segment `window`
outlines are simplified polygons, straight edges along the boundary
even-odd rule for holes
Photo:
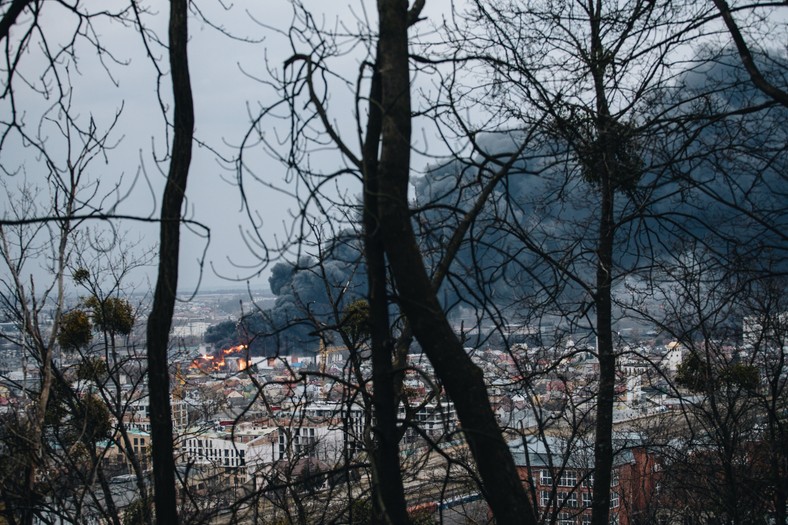
[[[584,525],[590,525],[591,523],[591,515],[590,513],[586,513],[582,515],[581,524]]]
[[[548,469],[544,469],[540,471],[540,484],[543,485],[552,485],[552,478],[551,473]]]
[[[284,458],[286,449],[285,444],[285,437],[283,429],[279,429],[279,459]]]
[[[617,491],[613,491],[611,492],[610,503],[610,508],[617,508],[619,505],[619,495]]]
[[[558,522],[557,520],[558,525],[575,525],[575,523],[572,513],[562,512],[558,516]]]
[[[559,486],[566,487],[574,487],[577,483],[577,479],[576,472],[572,470],[564,470],[561,475],[559,482]]]
[[[573,492],[571,493],[562,493],[562,497],[564,506],[571,508],[578,508],[578,503],[577,494]]]
[[[550,491],[541,491],[541,496],[540,503],[541,507],[546,508],[550,505],[550,498],[551,494]]]
[[[594,479],[593,474],[589,473],[584,479],[582,485],[585,487],[593,487]]]
[[[310,428],[298,428],[294,429],[294,436],[293,438],[295,446],[295,452],[298,454],[308,453],[316,442],[315,431],[315,427]]]
[[[592,504],[592,493],[590,492],[583,492],[582,495],[583,506],[587,508],[590,508]]]

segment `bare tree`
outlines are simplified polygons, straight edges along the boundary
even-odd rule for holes
[[[713,257],[701,250],[683,264],[673,267],[684,275],[681,280],[669,280],[658,287],[664,295],[667,316],[660,324],[680,344],[684,357],[671,383],[682,403],[683,429],[661,453],[665,467],[661,478],[665,489],[660,503],[664,510],[693,519],[716,519],[730,523],[766,523],[771,517],[779,523],[786,522],[780,506],[785,497],[785,459],[782,453],[783,428],[770,413],[787,400],[784,389],[786,375],[780,351],[776,344],[782,336],[779,328],[781,315],[771,308],[777,306],[772,290],[783,277],[754,273],[741,266],[720,266]],[[677,494],[693,493],[692,504],[682,505]]]
[[[293,104],[297,96],[305,96],[312,111],[307,117],[293,106],[292,143],[300,148],[304,140],[311,140],[313,129],[304,124],[315,121],[343,154],[353,170],[361,173],[365,182],[365,209],[364,222],[367,236],[366,253],[369,276],[373,325],[373,362],[377,363],[374,374],[383,384],[376,383],[375,394],[379,429],[375,432],[382,456],[377,468],[383,468],[378,475],[379,483],[392,483],[393,490],[381,490],[374,499],[379,514],[385,511],[395,523],[404,520],[397,456],[397,438],[382,430],[396,428],[382,416],[393,413],[397,403],[396,390],[388,394],[390,382],[400,381],[403,357],[391,368],[394,347],[389,343],[387,306],[377,300],[385,298],[385,285],[380,247],[384,248],[390,268],[400,265],[395,273],[398,308],[405,313],[408,323],[398,348],[399,355],[407,348],[412,332],[427,351],[441,381],[456,406],[466,435],[479,465],[484,489],[500,519],[519,520],[532,514],[506,445],[490,408],[482,374],[467,356],[458,337],[448,335],[451,331],[432,290],[433,284],[424,268],[409,224],[407,195],[402,193],[407,184],[409,167],[408,156],[396,138],[399,131],[409,131],[409,124],[401,121],[410,111],[405,92],[392,94],[392,90],[403,89],[402,78],[407,76],[407,45],[404,57],[406,68],[402,72],[402,37],[407,41],[407,29],[418,17],[422,4],[416,3],[408,15],[407,5],[404,14],[381,4],[382,12],[390,14],[399,22],[391,26],[406,33],[386,34],[386,46],[395,46],[384,51],[381,47],[372,53],[373,66],[362,65],[362,81],[368,82],[369,97],[355,99],[368,105],[368,120],[359,122],[361,148],[358,154],[345,142],[329,118],[322,77],[327,71],[322,53],[333,48],[322,45],[328,37],[320,33],[312,54],[297,53],[286,64],[289,69],[299,66],[295,80],[285,83],[288,104]],[[308,197],[308,203],[314,201],[325,183],[345,171],[341,170],[336,174],[313,177],[306,187],[315,189]],[[311,168],[292,162],[304,153],[298,148],[287,156],[288,164],[308,182]],[[399,60],[391,73],[397,71],[399,87],[385,85],[395,77],[383,78],[389,68],[383,63],[394,58]],[[437,271],[433,279],[439,285],[446,268]],[[312,30],[310,14],[304,10],[303,15],[308,29]],[[472,221],[468,220],[455,239],[461,239]],[[403,261],[411,261],[417,267],[405,269]],[[386,96],[397,102],[389,110]],[[425,297],[429,298],[430,309],[423,310]],[[398,193],[394,200],[389,199],[395,186]],[[416,283],[398,279],[427,279]],[[300,40],[305,33],[293,30]],[[411,295],[418,287],[420,296]],[[387,503],[378,498],[391,498]],[[443,344],[451,342],[450,350]],[[442,326],[440,333],[434,326]]]
[[[6,216],[1,230],[3,262],[7,270],[3,293],[4,309],[17,325],[22,338],[14,342],[38,365],[40,384],[31,390],[27,415],[22,423],[28,443],[30,460],[24,466],[26,482],[23,488],[20,521],[29,524],[40,509],[36,504],[36,479],[43,464],[43,437],[44,421],[55,378],[53,368],[58,330],[65,305],[65,283],[74,233],[80,222],[75,216],[90,211],[89,196],[99,191],[96,183],[89,180],[88,167],[109,143],[109,132],[98,131],[94,122],[84,128],[71,119],[68,86],[60,84],[55,105],[42,116],[42,124],[36,135],[31,135],[13,120],[4,123],[4,138],[14,131],[27,140],[43,159],[48,173],[47,192],[52,200],[39,209],[37,191],[30,186],[19,187],[19,196],[13,194],[15,189],[6,184],[6,198],[11,216]],[[49,132],[54,131],[55,138],[63,141],[67,146],[65,158],[60,158],[59,152],[45,148]],[[33,268],[41,260],[45,261],[45,267],[50,276],[37,275]],[[14,97],[9,78],[6,95]]]
[[[181,208],[190,158],[193,129],[193,113],[186,55],[186,32],[187,2],[172,3],[170,16],[169,56],[173,75],[175,110],[172,126],[174,140],[170,154],[170,175],[163,199],[160,279],[154,299],[149,338],[151,390],[155,415],[154,435],[157,460],[156,473],[161,521],[175,523],[177,519],[175,494],[171,423],[170,419],[167,344],[177,281],[178,249],[178,232],[181,221]],[[96,130],[95,122],[91,119],[88,127],[80,128],[71,112],[71,102],[69,57],[76,57],[81,49],[77,43],[84,42],[96,49],[101,60],[116,60],[108,48],[102,45],[94,24],[97,19],[120,19],[138,30],[150,55],[150,42],[157,39],[142,22],[140,16],[144,9],[136,1],[125,4],[116,12],[101,10],[93,12],[79,4],[64,6],[75,26],[73,38],[62,44],[51,39],[41,24],[40,12],[44,9],[56,16],[58,4],[44,5],[39,2],[8,2],[2,21],[2,38],[8,43],[12,25],[16,30],[14,43],[4,46],[5,74],[2,96],[12,110],[3,125],[2,141],[4,145],[17,136],[39,148],[40,154],[49,160],[55,155],[46,144],[46,137],[31,136],[26,132],[22,112],[18,111],[16,85],[24,80],[25,71],[18,66],[30,46],[41,42],[49,67],[40,84],[28,82],[29,86],[55,101],[52,111],[63,111],[66,122],[61,128],[64,136],[85,139],[85,163],[111,146]],[[25,221],[54,221],[64,224],[68,234],[72,228],[71,223],[82,211],[85,217],[117,217],[113,209],[108,213],[100,208],[92,209],[79,193],[78,163],[68,163],[72,180],[66,178],[62,189],[67,199],[70,194],[71,204],[55,208],[55,213],[21,219]],[[50,354],[41,356],[46,388],[42,389],[42,401],[45,407],[51,375],[49,368]],[[4,165],[5,173],[15,173],[15,168]],[[66,261],[64,252],[61,257],[61,268],[65,268]],[[57,169],[57,162],[48,162],[52,170]],[[59,319],[55,317],[54,338]],[[62,270],[55,273],[62,282]]]
[[[410,150],[411,122],[407,12],[402,3],[380,2],[380,59],[377,65],[381,72],[383,117],[380,160],[380,187],[378,193],[379,221],[383,234],[385,248],[399,297],[399,306],[407,317],[414,333],[457,407],[459,417],[483,482],[487,499],[497,519],[503,523],[513,523],[532,518],[533,512],[515,469],[511,455],[501,433],[489,404],[489,399],[481,372],[466,354],[461,343],[447,321],[427,273],[411,226],[407,191],[410,172]]]
[[[78,361],[76,373],[78,379],[88,382],[89,393],[100,398],[112,417],[112,429],[108,438],[113,445],[113,458],[105,450],[100,459],[102,468],[109,473],[132,474],[141,512],[140,520],[147,524],[152,522],[149,490],[146,475],[149,457],[144,448],[133,444],[133,404],[146,396],[144,381],[146,367],[143,354],[136,346],[138,337],[134,332],[141,305],[134,306],[129,298],[134,292],[132,279],[135,271],[151,264],[150,257],[136,258],[137,246],[121,238],[109,237],[96,231],[81,236],[79,247],[70,263],[71,275],[78,287],[86,293],[77,307],[69,311],[68,317],[80,321],[86,317],[90,318],[92,328],[100,337],[85,348],[62,343],[70,338],[67,323],[60,335],[61,348],[76,354]],[[117,497],[110,494],[108,502]]]
[[[159,249],[159,271],[147,328],[148,371],[151,411],[151,432],[153,443],[154,497],[157,521],[161,523],[178,523],[173,442],[172,413],[170,402],[169,339],[178,281],[181,216],[190,165],[194,127],[194,113],[187,53],[188,31],[188,2],[184,0],[170,2],[169,23],[169,61],[172,74],[173,108],[173,140],[167,181],[162,201]]]
[[[486,232],[497,232],[499,243],[478,242],[479,249],[503,260],[507,253],[531,252],[532,257],[508,256],[505,264],[518,269],[534,289],[532,304],[583,325],[592,316],[600,376],[596,400],[594,523],[607,523],[610,504],[610,472],[615,450],[611,433],[616,373],[615,290],[626,276],[646,272],[666,241],[699,234],[677,225],[663,204],[678,196],[675,173],[687,162],[687,150],[701,159],[704,152],[693,146],[695,138],[680,131],[681,123],[696,119],[696,131],[725,115],[725,108],[690,109],[694,101],[670,95],[692,74],[679,52],[690,40],[703,37],[710,12],[705,6],[671,4],[663,7],[644,1],[609,7],[598,1],[572,5],[558,13],[554,4],[478,3],[468,12],[468,24],[446,38],[457,46],[451,58],[436,57],[433,62],[461,64],[442,84],[448,87],[436,114],[447,120],[446,129],[472,130],[475,137],[484,131],[515,136],[536,125],[544,139],[531,154],[522,156],[522,183],[511,177]],[[464,107],[486,108],[478,123],[468,121]],[[658,153],[649,140],[662,136],[672,147]],[[509,247],[501,231],[513,232],[521,251]],[[757,111],[765,107],[754,100],[735,111]],[[544,195],[563,215],[553,217]],[[538,190],[535,198],[527,194],[529,184]],[[504,283],[515,280],[500,270]],[[472,67],[482,63],[477,76]],[[446,109],[460,104],[461,110]]]
[[[755,86],[766,95],[785,107],[788,107],[788,90],[783,86],[777,85],[766,76],[757,62],[751,48],[734,17],[734,9],[743,12],[762,10],[774,10],[779,12],[780,8],[785,9],[785,4],[778,2],[763,2],[732,9],[726,0],[712,0],[728,31],[744,68]],[[769,15],[758,15],[759,17]]]
[[[402,436],[428,444],[428,455],[441,456],[439,441],[462,433],[475,461],[442,456],[444,492],[458,469],[480,488],[498,520],[506,523],[538,520],[536,484],[520,477],[506,441],[523,421],[500,425],[494,410],[505,396],[492,392],[481,369],[464,348],[469,332],[451,325],[447,312],[472,307],[477,324],[494,320],[494,331],[476,341],[502,340],[516,374],[543,443],[552,433],[571,429],[568,446],[549,467],[564,471],[594,420],[594,522],[608,521],[615,450],[612,427],[617,362],[622,352],[615,330],[616,316],[643,306],[615,294],[635,279],[652,282],[663,245],[688,253],[686,238],[703,243],[730,268],[735,258],[718,244],[740,247],[734,229],[714,228],[714,217],[697,213],[701,205],[665,210],[686,195],[701,195],[759,225],[779,252],[781,208],[761,208],[763,187],[780,188],[771,177],[782,163],[784,148],[755,140],[737,119],[745,115],[767,116],[781,99],[757,69],[749,75],[776,102],[751,99],[737,108],[726,108],[718,97],[729,88],[725,79],[701,93],[691,92],[689,77],[708,74],[706,59],[688,65],[677,53],[707,30],[712,8],[635,1],[612,7],[600,2],[574,3],[559,13],[555,4],[474,3],[471,25],[449,35],[432,50],[457,44],[450,59],[431,56],[427,42],[412,41],[425,2],[380,1],[378,25],[369,24],[362,9],[356,28],[325,31],[307,9],[297,3],[295,23],[287,32],[294,52],[275,81],[283,100],[264,109],[244,142],[238,164],[241,179],[253,172],[244,156],[257,138],[271,151],[276,140],[262,134],[262,121],[284,115],[288,132],[282,160],[297,183],[282,190],[303,200],[283,243],[271,247],[254,224],[247,241],[267,265],[274,255],[292,256],[294,270],[323,280],[325,306],[293,292],[289,323],[300,325],[300,342],[315,345],[339,338],[350,353],[347,368],[332,378],[341,387],[343,404],[362,399],[369,466],[347,454],[329,472],[370,470],[372,507],[377,521],[405,524],[410,517],[402,470],[419,463],[400,457]],[[162,162],[170,162],[160,221],[159,277],[148,323],[148,350],[158,522],[202,519],[218,511],[200,501],[199,480],[219,481],[188,470],[181,478],[185,513],[178,517],[174,441],[170,403],[169,337],[178,279],[179,231],[193,140],[194,116],[186,48],[188,2],[171,2],[168,48],[174,106],[171,119],[162,103],[168,133],[174,138]],[[12,84],[18,72],[13,67],[36,38],[46,40],[38,15],[52,4],[10,1],[0,24],[0,38],[8,40],[11,26],[23,29],[21,44],[6,46],[7,80],[3,97],[10,107],[1,145],[16,140],[32,143],[54,175],[55,198],[66,200],[66,208],[2,219],[4,252],[27,251],[26,232],[9,241],[13,228],[61,229],[63,239],[85,218],[114,218],[78,195],[80,167],[112,147],[91,119],[85,128],[71,110],[65,74],[41,90],[56,93],[55,109],[66,116],[60,132],[85,147],[62,168],[45,136],[27,132]],[[438,169],[453,171],[444,180],[432,179],[435,200],[411,202],[413,120],[428,112],[446,126],[438,130],[450,142],[464,144]],[[309,521],[309,505],[303,494],[327,472],[298,471],[292,463],[267,477],[268,489],[252,489],[232,511],[261,502],[276,491],[297,522]],[[767,175],[755,180],[746,200],[729,199],[721,188],[695,175],[701,163],[735,187],[737,164],[725,162],[727,153],[748,149]],[[527,353],[515,346],[510,317],[521,306],[529,308],[518,320],[561,319],[553,347]],[[50,389],[59,385],[58,370],[51,365],[54,336],[39,335],[42,343],[32,349],[45,379],[37,393],[34,425],[40,442]],[[14,256],[7,256],[10,298],[28,335],[41,330],[31,320],[43,312],[26,287]],[[412,417],[428,400],[452,403],[463,426],[435,439]],[[348,329],[345,307],[361,294],[347,293],[355,272],[366,275],[370,344]],[[118,297],[100,292],[85,306],[103,330],[106,362],[112,362],[122,330],[106,321]],[[600,366],[600,383],[574,391],[561,362],[592,351]],[[354,270],[334,273],[323,247],[348,237],[353,240]],[[412,102],[412,74],[435,74],[440,97],[423,108]],[[769,416],[772,443],[781,439],[779,373],[769,382],[772,394],[758,398]],[[55,333],[64,316],[62,283],[68,263],[67,243],[54,258]],[[288,329],[255,312],[243,321],[260,324],[278,356]],[[361,52],[355,83],[329,68],[329,60],[346,52]],[[566,391],[552,406],[539,406],[535,389],[545,377]],[[141,4],[133,2],[118,15],[129,19],[148,46],[157,39],[140,21]],[[307,400],[310,377],[325,376],[324,370],[290,373],[286,387],[304,386],[304,399],[291,398],[293,406]],[[435,374],[409,365],[407,355],[414,336],[428,356]],[[422,374],[433,390],[411,406],[407,374]],[[116,384],[100,391],[114,416],[121,419],[127,407]],[[354,104],[330,109],[333,79],[348,89]],[[570,345],[560,337],[589,327],[596,345]],[[104,475],[93,435],[83,439],[98,478]],[[337,150],[342,158],[323,173],[319,151]],[[91,417],[90,403],[66,396],[71,410]],[[53,69],[73,51],[72,44],[48,55]],[[487,121],[466,120],[464,110],[477,103]],[[470,87],[478,63],[491,82]],[[295,417],[280,436],[293,436],[306,420]],[[555,519],[562,503],[553,491],[551,510],[540,518]],[[337,122],[340,118],[354,122],[353,140]],[[89,26],[94,16],[76,8],[77,19]],[[518,182],[541,178],[544,184],[536,190]],[[121,423],[117,442],[131,448]],[[263,402],[270,381],[255,385]],[[500,149],[486,141],[496,134],[506,145]],[[714,128],[717,142],[697,137]],[[22,173],[18,166],[2,165],[7,174]],[[97,480],[110,506],[106,480]],[[133,465],[143,495],[141,466]],[[161,83],[164,74],[149,47]],[[104,511],[108,519],[119,520],[111,507]],[[725,21],[730,8],[716,4]],[[60,122],[51,111],[43,122]],[[372,376],[367,376],[367,355],[371,356]],[[348,194],[361,189],[362,201]],[[761,246],[746,253],[762,256]]]
[[[67,161],[59,161],[54,149],[41,151],[50,168],[51,193],[6,186],[7,198],[15,215],[6,215],[0,231],[2,258],[8,277],[3,280],[2,307],[3,318],[17,326],[17,331],[3,336],[12,355],[18,354],[25,377],[3,376],[2,384],[18,401],[16,409],[5,417],[3,449],[9,470],[4,471],[2,488],[9,521],[26,523],[33,519],[75,519],[79,514],[101,516],[109,521],[118,520],[118,504],[111,488],[107,441],[117,440],[125,458],[136,466],[135,477],[141,497],[145,496],[144,477],[123,424],[129,404],[119,378],[140,362],[117,355],[118,337],[130,332],[134,319],[131,306],[116,295],[136,263],[114,261],[103,267],[92,264],[103,256],[109,257],[120,241],[117,231],[110,227],[90,242],[84,217],[90,216],[100,186],[92,180],[92,161],[101,155],[109,134],[102,135],[94,128],[83,135],[73,122],[60,124],[74,135],[63,134],[72,150]],[[91,292],[84,305],[76,307],[71,296],[72,278],[77,280]],[[100,326],[104,342],[99,353],[91,343],[93,326]],[[112,282],[111,298],[104,296],[99,280]],[[26,476],[20,484],[18,472],[32,473],[32,480]],[[42,195],[51,194],[51,202],[42,201]],[[84,140],[82,149],[75,147]]]

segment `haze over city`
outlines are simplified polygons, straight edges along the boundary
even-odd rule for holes
[[[0,1],[0,40],[3,44],[0,124],[0,524],[471,524],[788,524],[788,402],[786,273],[788,218],[788,6],[772,2],[413,0],[322,2],[299,0],[238,4],[180,0],[42,1]]]

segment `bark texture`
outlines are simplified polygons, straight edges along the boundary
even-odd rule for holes
[[[13,0],[8,8],[6,12],[0,20],[0,40],[6,39],[8,36],[11,28],[15,23],[18,18],[27,6],[33,3],[33,0]]]
[[[364,243],[368,277],[368,298],[370,306],[370,322],[374,393],[373,402],[375,410],[375,445],[373,469],[373,498],[375,519],[381,523],[404,524],[408,522],[399,455],[397,423],[397,406],[392,359],[393,347],[390,332],[386,277],[386,264],[377,197],[379,190],[379,178],[377,156],[381,135],[382,114],[380,105],[381,91],[381,77],[377,67],[373,73],[370,91],[369,117],[364,145],[363,175],[364,185]]]
[[[425,267],[411,226],[408,194],[411,127],[408,40],[407,33],[408,23],[407,2],[403,0],[379,0],[380,32],[379,70],[381,75],[383,120],[379,170],[380,182],[378,198],[381,228],[387,257],[396,284],[400,305],[409,321],[415,336],[432,363],[450,398],[454,401],[458,416],[481,477],[486,498],[499,524],[535,523],[532,507],[517,473],[511,453],[494,416],[481,370],[468,357],[460,341],[452,330],[438,301]]]
[[[160,236],[158,277],[147,327],[147,346],[155,510],[157,524],[178,524],[173,443],[172,413],[170,401],[168,358],[169,337],[178,281],[179,239],[181,212],[192,153],[192,143],[194,124],[193,104],[187,54],[188,32],[187,28],[188,0],[170,0],[169,46],[169,57],[171,68],[174,106],[173,127],[173,140],[170,165],[162,202]]]

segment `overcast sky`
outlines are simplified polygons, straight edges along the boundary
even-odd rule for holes
[[[236,38],[230,37],[196,17],[191,17],[189,53],[195,104],[197,139],[214,149],[196,146],[188,184],[186,217],[205,224],[212,230],[205,255],[201,289],[243,285],[226,281],[222,277],[241,279],[251,277],[252,289],[268,291],[267,273],[243,242],[241,231],[253,227],[243,207],[234,169],[216,156],[232,159],[258,108],[276,102],[278,95],[267,83],[269,66],[282,73],[284,60],[292,54],[285,32],[291,24],[294,11],[287,0],[239,1],[226,10],[220,9],[217,2],[196,2],[211,22]],[[116,212],[141,217],[158,217],[166,163],[158,164],[153,159],[165,151],[164,124],[156,96],[155,67],[145,55],[142,40],[133,28],[96,19],[93,28],[106,53],[101,55],[83,39],[79,39],[75,59],[61,60],[60,75],[68,70],[73,85],[71,109],[83,126],[92,118],[100,131],[108,127],[117,111],[123,109],[111,137],[118,145],[87,168],[91,180],[99,184],[101,195],[118,183],[120,188],[104,200],[104,211],[122,195]],[[283,236],[297,203],[292,199],[261,184],[251,184],[245,189],[264,239],[272,245]],[[4,180],[11,194],[24,182],[45,187],[46,169],[36,152],[13,137],[3,146],[3,164],[17,175]],[[374,2],[330,2],[315,0],[305,2],[318,22],[328,28],[357,27],[360,16],[374,18]],[[200,259],[207,246],[203,238],[182,227],[181,289],[192,290],[198,281]],[[39,120],[52,101],[24,86],[19,75],[15,81],[16,104],[24,113],[27,133],[36,134]],[[54,4],[46,3],[40,25],[46,28],[47,46],[62,45],[76,30],[69,14]],[[268,183],[290,191],[285,168],[256,147],[246,153],[256,173]],[[331,94],[332,116],[344,133],[353,133],[353,100],[348,90],[335,90]],[[24,55],[19,69],[28,83],[40,85],[44,64],[37,41]],[[154,246],[159,236],[156,226],[127,221],[119,225],[131,239],[141,239],[143,245]],[[144,19],[161,38],[166,36],[167,1],[155,0]],[[65,143],[50,122],[39,129],[48,139],[48,149],[65,164]],[[339,76],[354,81],[363,52],[361,48],[338,63]],[[288,122],[271,120],[262,124],[267,138],[280,136]],[[429,2],[430,14],[438,17],[451,6],[448,0]],[[330,152],[310,160],[340,166],[340,160]],[[162,93],[169,98],[169,77],[162,78]],[[360,192],[349,179],[346,189],[351,195]],[[141,279],[156,280],[152,268]],[[153,46],[155,56],[164,57],[162,48]],[[48,199],[43,191],[39,196],[43,204]],[[168,66],[161,60],[158,65],[166,72]]]
[[[235,158],[240,143],[260,108],[275,103],[280,95],[271,87],[268,67],[281,74],[292,49],[286,33],[294,17],[289,0],[241,0],[222,10],[219,2],[198,0],[195,4],[216,28],[211,26],[195,15],[191,17],[189,52],[196,113],[196,139],[209,147],[196,146],[187,191],[186,217],[210,227],[211,242],[183,227],[180,289],[193,290],[199,278],[199,260],[203,260],[202,290],[242,285],[247,277],[253,290],[268,292],[268,271],[249,250],[240,232],[255,229],[270,247],[283,238],[299,202],[287,196],[299,188],[287,178],[287,169],[259,147],[246,150],[248,164],[264,184],[250,182],[246,188],[254,225],[242,205],[233,165],[220,160]],[[134,28],[96,18],[89,37],[100,41],[105,51],[101,56],[84,38],[79,38],[74,58],[62,58],[57,69],[63,79],[67,72],[73,85],[71,110],[83,127],[92,118],[100,131],[107,128],[117,111],[123,108],[110,140],[118,145],[90,165],[86,173],[100,185],[104,212],[122,196],[116,212],[146,218],[158,217],[166,164],[153,161],[165,151],[164,123],[156,95],[156,73]],[[64,164],[65,146],[53,123],[38,125],[51,100],[25,86],[41,87],[42,74],[51,88],[53,77],[41,57],[41,42],[33,41],[23,55],[15,82],[16,104],[31,136],[41,130],[48,138],[47,149]],[[353,51],[332,65],[337,76],[330,91],[330,117],[351,145],[356,145],[352,88],[365,50],[353,38],[341,38],[340,47]],[[368,0],[338,1],[304,0],[317,24],[332,31],[357,30],[365,16],[374,25],[375,3]],[[11,194],[23,181],[45,187],[46,170],[39,156],[17,137],[10,137],[0,152],[5,169],[17,175],[2,178]],[[50,48],[55,48],[75,33],[74,18],[56,3],[45,3],[41,22]],[[150,0],[150,12],[144,16],[145,23],[163,39],[166,34],[168,1]],[[159,239],[157,226],[125,221],[119,227],[128,230],[129,237],[153,248]],[[418,31],[427,32],[450,12],[451,0],[429,0],[424,15],[428,20],[418,25]],[[268,140],[275,143],[286,134],[288,121],[269,117],[260,125]],[[335,150],[328,148],[306,160],[325,169],[338,169],[343,165]],[[414,130],[415,148],[428,150],[439,157],[438,141],[429,130]],[[342,188],[351,197],[360,193],[359,184],[348,177]],[[154,45],[152,50],[166,74],[165,49]],[[416,155],[412,165],[418,173],[431,161]],[[0,101],[0,115],[10,114],[9,97]],[[169,95],[169,77],[164,76],[160,87],[166,99]],[[126,0],[105,0],[100,7],[126,5]],[[415,79],[416,87],[429,89],[429,80]],[[307,52],[311,44],[297,41],[298,51]],[[156,273],[151,268],[144,276],[153,282]],[[286,118],[286,111],[278,109],[273,115]],[[265,185],[277,186],[284,191],[275,191]],[[106,195],[117,184],[119,190]],[[232,283],[222,277],[241,280]]]

